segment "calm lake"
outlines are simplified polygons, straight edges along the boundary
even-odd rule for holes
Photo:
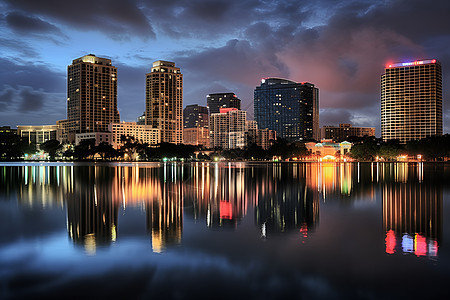
[[[75,163],[0,163],[0,299],[62,298],[71,299],[119,298],[126,299],[205,299],[280,299],[290,297],[297,299],[436,299],[449,298],[450,258],[450,164],[402,163],[122,163],[113,164]]]

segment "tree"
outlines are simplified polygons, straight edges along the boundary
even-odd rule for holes
[[[22,156],[24,152],[23,150],[28,143],[24,142],[19,135],[12,133],[4,133],[0,135],[0,160],[14,160],[18,159]]]
[[[103,142],[94,148],[94,152],[99,154],[103,160],[108,159],[114,158],[118,156],[119,156],[119,152],[115,149],[114,149],[112,145],[111,145],[106,142]]]
[[[80,141],[79,145],[76,145],[74,151],[74,156],[76,159],[83,160],[87,158],[92,158],[95,154],[95,139],[86,139],[88,140],[84,140]]]
[[[49,158],[52,160],[54,160],[58,151],[62,149],[62,146],[58,140],[54,140],[53,138],[53,140],[49,140],[40,145],[40,149],[49,154]]]

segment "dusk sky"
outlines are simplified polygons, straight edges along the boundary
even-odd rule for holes
[[[299,82],[310,82],[319,87],[320,125],[336,125],[340,123],[376,127],[376,135],[380,137],[380,77],[387,63],[433,58],[441,62],[443,70],[443,91],[444,133],[450,132],[450,18],[450,0],[369,1],[297,0],[293,1],[241,0],[159,0],[151,1],[129,0],[83,0],[73,1],[51,0],[0,0],[0,125],[48,125],[66,117],[66,85],[67,67],[74,59],[90,53],[111,59],[114,66],[118,67],[118,106],[122,121],[133,121],[145,111],[145,76],[154,60],[173,60],[184,75],[184,106],[197,103],[206,106],[206,94],[221,92],[234,92],[243,101],[242,108],[249,111],[249,118],[253,118],[253,90],[264,77],[280,77]]]

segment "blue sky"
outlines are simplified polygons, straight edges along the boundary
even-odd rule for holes
[[[66,116],[66,70],[72,60],[89,53],[109,58],[118,69],[118,105],[122,121],[134,121],[145,109],[145,73],[149,72],[152,61],[161,59],[174,61],[184,75],[184,105],[198,103],[205,106],[207,93],[234,91],[243,101],[242,107],[249,110],[249,116],[253,116],[253,91],[263,77],[281,77],[300,82],[308,81],[316,85],[320,92],[320,126],[352,123],[357,126],[374,126],[380,136],[380,78],[386,63],[429,58],[436,58],[442,63],[444,86],[444,132],[450,132],[450,101],[448,96],[450,56],[448,49],[450,45],[450,2],[438,0],[429,2],[423,0],[397,1],[343,1],[321,0],[317,1],[213,0],[170,0],[162,1],[120,0],[81,0],[77,1],[49,0],[0,0],[0,125],[52,124]]]

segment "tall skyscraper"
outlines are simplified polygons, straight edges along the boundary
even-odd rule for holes
[[[146,74],[146,106],[145,119],[146,125],[150,125],[161,130],[161,142],[165,142],[179,144],[183,142],[183,113],[182,109],[183,103],[183,76],[180,71],[180,68],[175,67],[175,62],[161,61],[154,62],[150,73]]]
[[[117,68],[111,65],[111,59],[96,57],[93,53],[74,60],[68,67],[67,102],[67,126],[66,130],[68,134],[94,132],[104,132],[108,130],[108,125],[120,121],[119,113],[117,109]]]
[[[212,93],[214,94],[209,94],[207,97],[207,105],[209,109],[209,113],[211,114],[220,112],[220,108],[235,108],[239,110],[241,109],[241,100],[233,93]]]
[[[262,79],[260,86],[256,87],[254,94],[254,115],[260,129],[266,129],[275,130],[278,136],[290,141],[299,141],[312,139],[319,140],[319,96],[318,90],[312,83],[297,83],[289,80],[276,78]]]
[[[386,66],[385,71],[381,78],[381,130],[383,141],[397,139],[402,143],[406,143],[407,141],[416,140],[431,136],[442,135],[443,130],[442,117],[442,76],[441,65],[436,59],[410,62],[390,64]]]

